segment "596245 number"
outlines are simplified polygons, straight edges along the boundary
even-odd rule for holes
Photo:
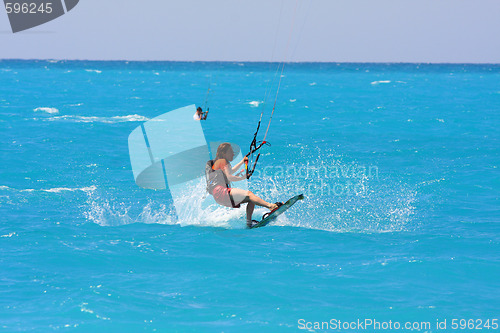
[[[35,3],[12,3],[6,2],[5,7],[8,14],[14,13],[15,14],[36,14],[42,13],[52,14],[52,3],[48,2],[39,4]]]
[[[452,330],[474,330],[491,329],[495,330],[499,328],[498,319],[488,319],[484,321],[480,319],[452,319],[451,326]]]

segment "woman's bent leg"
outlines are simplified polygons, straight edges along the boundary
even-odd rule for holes
[[[230,193],[234,200],[235,204],[250,202],[251,202],[259,206],[265,207],[272,210],[273,209],[277,207],[275,204],[269,203],[260,198],[251,192],[247,190],[244,190],[236,188],[232,188]]]

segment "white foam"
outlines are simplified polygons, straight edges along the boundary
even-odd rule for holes
[[[417,192],[412,186],[406,186],[397,179],[386,179],[382,182],[378,180],[378,174],[358,174],[364,165],[343,162],[334,150],[319,151],[310,149],[306,146],[291,146],[298,153],[302,152],[302,161],[295,161],[292,155],[288,162],[293,172],[299,171],[298,175],[288,176],[280,170],[273,175],[259,176],[253,180],[253,191],[260,197],[270,202],[286,199],[297,193],[304,193],[306,198],[270,224],[338,232],[386,233],[410,230],[418,223],[414,217]],[[158,202],[150,202],[146,205],[137,207],[137,202],[123,203],[120,198],[113,199],[106,195],[101,197],[99,191],[89,192],[89,208],[86,213],[86,218],[95,223],[108,226],[135,223],[151,223],[217,227],[235,229],[245,228],[245,206],[239,209],[229,209],[207,201],[212,198],[203,192],[206,185],[202,179],[198,185],[177,193],[172,192],[175,202],[178,218],[174,217],[169,208]],[[258,208],[253,215],[256,220],[267,210]],[[310,173],[302,173],[301,169],[307,170],[309,161],[315,167]],[[347,192],[337,193],[336,183],[350,186],[341,187]],[[327,181],[318,187],[314,182],[319,177]],[[338,195],[340,200],[332,200],[331,195]],[[132,214],[137,208],[140,213]],[[310,187],[311,182],[315,187]]]
[[[252,101],[248,103],[250,106],[254,107],[258,107],[262,102],[263,101]]]
[[[51,189],[43,189],[42,191],[55,193],[59,193],[63,191],[75,191],[75,189],[69,188],[53,188]]]
[[[391,81],[389,80],[382,80],[378,81],[374,81],[370,83],[373,85],[384,84],[391,83]]]
[[[422,182],[417,185],[419,186],[426,186],[431,184],[438,183],[445,180],[445,178],[439,178],[441,179],[436,179]]]
[[[288,162],[292,174],[282,169],[277,169],[274,173],[266,171],[266,176],[255,178],[252,183],[253,188],[259,189],[257,193],[260,197],[268,201],[281,200],[298,193],[304,193],[305,199],[279,217],[272,225],[277,225],[299,227],[335,232],[351,232],[374,233],[393,232],[411,230],[418,221],[413,218],[417,193],[416,189],[410,186],[406,186],[397,180],[386,179],[380,183],[377,170],[373,173],[364,168],[369,166],[359,165],[355,163],[345,163],[333,149],[321,150],[311,149],[307,146],[295,146],[297,154],[301,153],[303,161],[308,162],[296,161],[292,156]],[[338,196],[338,200],[331,200],[332,195]],[[309,170],[308,164],[315,166]],[[341,188],[340,193],[337,186]]]
[[[101,72],[103,71],[91,69],[85,69],[86,72],[103,73]]]
[[[135,114],[133,115],[121,116],[107,117],[85,116],[68,115],[49,118],[45,120],[52,121],[67,121],[85,123],[101,122],[102,123],[110,123],[133,122],[144,122],[149,120],[149,118]]]
[[[115,202],[107,196],[105,198],[101,197],[99,191],[88,192],[88,209],[84,214],[87,219],[92,222],[104,226],[117,226],[135,223],[177,225],[184,226],[202,226],[217,227],[235,229],[245,228],[245,208],[235,209],[223,207],[215,203],[212,198],[207,196],[206,191],[206,182],[203,180],[193,188],[186,189],[186,195],[176,197],[176,207],[178,215],[173,213],[172,209],[161,203],[150,201],[142,208],[139,214],[131,212],[138,208],[135,202],[129,205],[122,202]],[[206,195],[199,195],[204,192]],[[209,204],[212,200],[214,204]]]
[[[1,235],[0,237],[3,238],[9,238],[18,234],[16,232],[12,232],[10,233],[5,235]]]
[[[43,107],[39,107],[32,110],[35,112],[45,112],[49,114],[59,114],[59,110],[57,108]]]
[[[293,103],[294,102],[296,102],[296,99],[290,99],[289,101]]]
[[[92,186],[82,187],[57,187],[46,189],[42,189],[39,191],[52,193],[71,192],[79,191],[88,192],[94,191],[98,188],[97,187],[93,185]],[[21,192],[31,192],[36,191],[33,189],[24,189],[26,190],[21,190]]]
[[[91,310],[86,308],[85,305],[88,305],[88,303],[83,303],[81,306],[81,311],[84,312],[85,312],[93,314],[95,312]]]
[[[11,187],[5,186],[0,186],[0,190],[9,190],[10,188]]]
[[[205,189],[206,185],[201,182],[193,188],[190,188],[184,192],[184,195],[177,194],[174,199],[176,208],[178,215],[178,224],[184,226],[191,225],[230,228],[235,228],[238,226],[230,222],[237,222],[241,227],[245,227],[241,221],[243,221],[244,209],[233,209],[221,206],[215,203],[211,197],[207,195]],[[208,201],[204,202],[206,198]]]
[[[121,202],[116,204],[106,199],[101,198],[97,191],[93,191],[91,192],[87,192],[88,197],[87,202],[89,208],[84,214],[89,221],[102,226],[114,226],[125,225],[138,222],[142,223],[151,224],[156,223],[170,225],[176,224],[175,219],[170,215],[170,211],[164,204],[156,205],[152,202],[147,203],[143,208],[141,213],[137,216],[129,214],[130,207]]]
[[[311,86],[314,86],[318,84],[315,82],[313,82],[308,84]]]
[[[66,191],[74,192],[75,191],[80,191],[87,192],[96,190],[98,188],[95,186],[89,186],[91,187],[73,188],[65,188],[65,187],[46,189],[42,189],[41,191],[53,193],[60,193]]]
[[[82,312],[84,312],[95,315],[96,318],[104,320],[110,320],[110,318],[102,316],[101,316],[97,314],[92,310],[87,307],[88,305],[88,303],[82,303],[80,306],[81,313]]]

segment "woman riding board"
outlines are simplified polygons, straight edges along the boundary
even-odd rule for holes
[[[237,188],[232,188],[230,182],[240,181],[246,179],[246,177],[233,174],[249,159],[246,157],[232,168],[230,163],[234,158],[234,152],[230,143],[223,143],[218,146],[215,160],[208,161],[206,169],[207,181],[207,190],[214,198],[217,203],[226,207],[239,208],[241,203],[247,203],[246,211],[247,219],[247,226],[250,227],[259,221],[252,220],[252,215],[256,205],[268,208],[272,211],[276,210],[282,203],[278,202],[274,204],[265,201],[254,194],[250,191]]]

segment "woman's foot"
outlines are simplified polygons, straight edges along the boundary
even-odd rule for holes
[[[268,208],[269,208],[271,212],[275,211],[276,209],[283,205],[283,203],[281,202],[276,202],[275,204],[271,204],[270,208],[269,206]]]
[[[281,202],[276,202],[275,204],[271,204],[268,208],[270,209],[270,212],[264,214],[262,218],[263,220],[275,211],[281,206],[284,204]]]
[[[247,226],[248,228],[252,228],[255,225],[259,223],[259,221],[253,220],[247,220]]]

